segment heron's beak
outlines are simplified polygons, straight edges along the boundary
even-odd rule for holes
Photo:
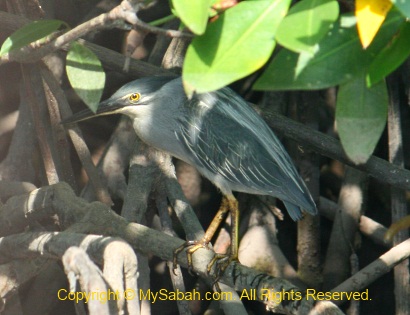
[[[124,106],[113,100],[110,98],[100,103],[97,109],[96,113],[94,113],[89,109],[88,108],[81,111],[72,115],[72,116],[66,119],[62,120],[61,124],[70,124],[90,119],[96,117],[100,116],[113,114],[117,113],[118,109],[122,108]]]

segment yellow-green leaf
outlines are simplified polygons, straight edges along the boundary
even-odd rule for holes
[[[204,35],[195,38],[187,50],[183,68],[183,82],[187,94],[191,94],[195,91],[199,93],[215,90],[246,76],[262,67],[267,61],[271,55],[275,45],[275,35],[278,26],[289,6],[290,0],[260,0],[256,1],[244,1],[222,13],[216,21],[209,24]]]
[[[96,111],[102,95],[105,84],[105,74],[100,61],[94,53],[86,47],[76,42],[73,42],[67,55],[66,69],[67,75],[71,85],[75,91],[90,109],[94,112]]]
[[[327,33],[332,23],[336,21],[339,13],[339,6],[336,0],[302,0],[290,8],[289,12],[280,25],[277,32],[277,40],[279,44],[295,52],[307,52],[311,54],[315,53],[315,46]]]
[[[359,35],[363,48],[367,48],[373,40],[385,18],[392,6],[391,0],[356,0],[356,5],[355,14],[357,18],[357,26]]]
[[[207,23],[209,14],[209,10],[212,4],[212,0],[172,0],[172,5],[177,15],[188,28],[195,34],[200,35],[204,33],[206,28]]]
[[[259,78],[252,87],[257,90],[303,90],[321,89],[337,85],[344,83],[361,74],[372,63],[374,56],[390,43],[392,37],[396,35],[405,19],[397,10],[391,10],[385,22],[382,26],[373,43],[368,49],[363,50],[359,40],[355,24],[356,18],[349,15],[343,17],[335,24],[331,30],[322,40],[318,45],[318,51],[312,56],[305,53],[297,54],[283,48],[273,59]]]
[[[34,21],[22,27],[16,31],[6,39],[1,47],[0,52],[0,56],[1,56],[13,50],[19,49],[33,42],[43,38],[48,35],[59,29],[61,25],[65,24],[65,22],[58,20],[40,20],[38,21]]]

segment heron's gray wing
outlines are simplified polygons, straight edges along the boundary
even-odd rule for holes
[[[224,89],[217,92],[202,94],[187,102],[185,108],[187,112],[179,121],[180,130],[176,133],[179,140],[184,146],[193,163],[201,168],[204,175],[212,180],[212,175],[221,177],[230,184],[231,190],[247,191],[253,193],[273,195],[297,207],[306,208],[308,212],[313,212],[314,204],[309,194],[282,145],[263,120],[240,98],[230,90]],[[289,211],[293,218],[299,217],[300,210],[296,212],[293,208]]]

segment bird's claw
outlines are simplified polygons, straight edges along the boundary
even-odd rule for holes
[[[223,275],[227,267],[234,261],[238,261],[238,257],[235,256],[230,254],[217,254],[217,252],[209,263],[207,267],[207,272],[209,275],[212,269],[216,262],[215,271],[215,278],[212,285],[216,287],[219,292],[220,290],[218,283],[220,279]]]
[[[206,242],[202,240],[198,240],[200,241],[187,241],[180,246],[174,250],[173,257],[173,269],[174,275],[178,264],[177,259],[177,255],[185,249],[188,248],[186,252],[188,264],[188,270],[191,275],[194,275],[193,270],[192,256],[194,252],[201,248],[209,249],[209,243]]]
[[[209,275],[214,265],[216,264],[215,269],[215,278],[212,284],[219,293],[221,291],[218,282],[222,276],[228,266],[234,261],[238,261],[238,257],[234,255],[228,254],[219,254],[217,252],[207,266],[207,274]],[[186,252],[188,263],[188,270],[191,275],[193,275],[193,269],[192,256],[194,252],[201,248],[210,249],[209,244],[201,240],[199,241],[188,241],[184,243],[180,246],[174,250],[173,259],[173,269],[174,275],[178,264],[177,259],[178,254],[188,247],[189,247]]]

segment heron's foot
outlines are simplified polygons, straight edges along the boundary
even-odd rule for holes
[[[223,275],[227,267],[234,261],[238,261],[237,255],[231,254],[218,254],[217,252],[207,266],[207,270],[208,276],[215,264],[215,278],[212,284],[216,289],[217,291],[221,292],[218,282]],[[202,239],[198,241],[187,241],[180,246],[174,250],[173,257],[173,265],[174,275],[178,264],[177,257],[184,249],[188,248],[186,252],[188,263],[188,270],[191,275],[193,275],[193,267],[192,256],[194,252],[201,248],[210,249],[209,243]]]
[[[174,275],[178,264],[177,259],[177,255],[185,249],[188,248],[186,252],[188,264],[188,270],[191,275],[193,274],[193,269],[192,256],[194,252],[201,248],[210,249],[209,246],[209,240],[208,242],[202,239],[198,241],[187,241],[180,246],[174,250],[173,257],[173,265]]]
[[[215,276],[216,274],[213,284],[220,292],[219,286],[217,283],[223,275],[227,267],[234,261],[239,262],[238,259],[237,255],[232,255],[231,253],[227,254],[219,254],[217,252],[210,262],[207,267],[207,271],[209,275],[210,273],[212,268],[215,264],[216,262],[215,271]]]
[[[386,241],[391,241],[396,234],[402,230],[408,228],[410,228],[410,215],[407,216],[402,218],[396,222],[391,225],[386,233],[384,237]]]

